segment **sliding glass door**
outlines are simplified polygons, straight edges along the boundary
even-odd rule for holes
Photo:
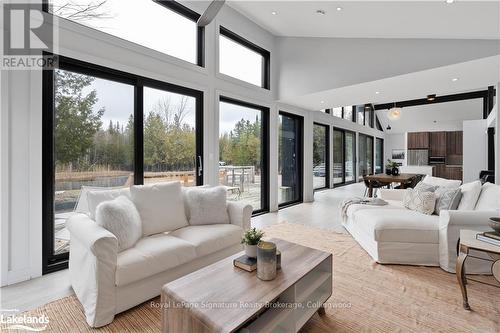
[[[359,134],[358,154],[359,156],[359,179],[361,180],[364,175],[373,174],[373,167],[374,153],[373,148],[374,144],[373,137],[362,134]]]
[[[351,183],[355,181],[355,168],[356,146],[355,133],[347,130],[335,128],[333,131],[333,159],[334,163],[333,167],[334,185],[342,185]]]
[[[283,206],[295,203],[302,202],[302,186],[303,182],[302,178],[303,152],[302,154],[303,141],[302,134],[303,118],[299,116],[283,112],[279,113],[279,141],[278,164],[278,202],[279,206]]]
[[[219,184],[226,186],[228,193],[228,200],[242,201],[252,205],[254,213],[260,213],[268,210],[268,155],[267,151],[268,141],[268,125],[269,109],[256,105],[237,100],[221,97],[219,105]]]
[[[329,176],[330,172],[329,161],[329,126],[321,124],[314,123],[313,126],[313,186],[315,190],[318,189],[329,188]]]
[[[86,192],[103,188],[122,188],[137,184],[179,180],[186,186],[202,184],[202,114],[203,96],[202,92],[149,79],[60,56],[58,69],[43,71],[43,272],[47,273],[67,267],[70,239],[66,224],[67,219],[76,213],[86,212]]]
[[[380,138],[376,138],[375,145],[375,174],[379,174],[384,172],[384,140]]]

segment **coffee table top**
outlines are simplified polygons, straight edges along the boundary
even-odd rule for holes
[[[233,266],[233,259],[241,256],[243,252],[238,253],[164,285],[162,291],[168,300],[172,300],[177,303],[190,303],[191,309],[202,322],[215,331],[230,332],[239,328],[261,311],[267,303],[274,301],[278,296],[326,259],[332,256],[332,254],[306,247],[279,239],[271,239],[276,245],[281,254],[282,269],[278,270],[277,277],[270,281],[262,281],[256,277],[256,271],[250,273]]]

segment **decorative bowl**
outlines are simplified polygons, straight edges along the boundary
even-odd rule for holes
[[[495,230],[496,232],[500,233],[500,217],[491,217],[489,220],[489,226]]]

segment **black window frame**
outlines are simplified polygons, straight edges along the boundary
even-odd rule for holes
[[[373,139],[372,140],[371,158],[370,156],[371,162],[371,170],[368,170],[368,174],[366,175],[374,174],[375,166],[375,159],[374,161],[375,155],[375,137],[371,135],[363,133],[358,133],[358,145],[362,141],[361,137],[363,137],[367,140],[369,138]],[[363,173],[359,172],[358,177],[359,181],[362,181]],[[359,155],[361,151],[358,146],[357,149],[358,155]],[[358,164],[358,170],[361,168]]]
[[[192,21],[196,24],[201,15],[176,1],[172,0],[151,0],[162,6]],[[196,55],[196,65],[201,67],[205,67],[205,28],[203,27],[197,26]],[[52,15],[49,11],[49,0],[42,0],[42,10],[46,13]],[[156,52],[160,52],[174,58],[191,63],[189,61],[182,59],[170,54],[155,50]],[[112,35],[98,29],[86,26],[87,27],[98,31],[105,34]],[[129,42],[148,48],[148,47],[132,41]],[[68,19],[67,20],[77,24],[82,24]],[[116,38],[121,38],[113,35],[112,36]],[[62,17],[61,18],[65,19],[67,18]]]
[[[219,27],[219,36],[221,35],[244,47],[245,47],[261,55],[264,60],[262,65],[261,76],[261,88],[268,90],[270,90],[271,81],[270,72],[271,74],[270,65],[270,52],[254,43],[244,38],[230,30],[221,25]],[[220,67],[219,69],[219,73],[249,84],[253,84],[235,77],[220,72]],[[220,63],[220,51],[219,54],[219,59],[216,60]],[[218,43],[221,41],[217,41]]]
[[[270,154],[269,150],[270,134],[269,128],[270,114],[270,108],[256,104],[233,98],[221,95],[219,97],[219,103],[223,102],[240,106],[260,110],[262,118],[262,132],[261,153],[262,169],[265,174],[261,176],[261,208],[252,212],[252,216],[262,215],[268,212],[270,207],[269,200],[270,169]],[[220,115],[218,120],[220,122]]]
[[[379,137],[375,137],[374,146],[375,144],[374,152],[374,156],[375,154],[377,150],[378,144],[380,144],[381,148],[381,171],[378,173],[376,173],[376,166],[377,160],[376,162],[376,157],[375,155],[374,158],[374,174],[383,174],[384,172],[385,164],[384,162],[385,158],[384,153],[385,155],[384,148],[384,139]]]
[[[330,140],[331,142],[330,133],[330,126],[327,124],[325,124],[317,122],[313,122],[313,133],[314,131],[314,126],[321,126],[325,128],[325,149],[326,153],[325,160],[325,172],[326,170],[325,179],[325,186],[317,188],[314,188],[314,183],[313,186],[313,191],[319,191],[330,188],[330,176],[331,172],[330,159]]]
[[[299,195],[297,199],[292,201],[285,202],[279,203],[278,201],[278,209],[286,208],[292,206],[303,203],[304,181],[304,117],[300,115],[280,110],[278,113],[278,116],[281,115],[288,117],[297,119],[299,122],[299,127],[300,131],[299,136],[299,168],[298,173],[300,177],[299,186]],[[280,153],[278,150],[278,154]]]
[[[143,102],[143,93],[144,87],[159,89],[174,93],[186,95],[195,98],[196,126],[196,154],[202,158],[196,161],[196,181],[198,185],[203,185],[203,107],[204,93],[201,91],[129,73],[63,56],[57,55],[57,68],[116,82],[134,85],[134,185],[142,185],[144,181],[144,152],[143,121],[144,117]],[[64,269],[68,267],[69,252],[53,255],[54,243],[54,193],[55,173],[54,166],[55,162],[54,153],[54,124],[55,108],[54,69],[42,71],[42,99],[43,103],[42,110],[42,128],[43,132],[42,141],[42,176],[42,193],[42,273],[45,274]],[[44,52],[47,56],[52,54]]]
[[[357,182],[357,173],[356,169],[357,163],[357,155],[358,151],[357,142],[356,132],[342,128],[338,127],[333,127],[332,136],[333,139],[333,132],[337,131],[341,133],[342,135],[342,182],[338,183],[333,183],[333,188],[349,185]],[[352,134],[353,139],[353,150],[354,148],[353,155],[353,180],[346,182],[346,172],[345,168],[347,148],[346,141],[346,133]],[[336,154],[333,150],[333,146],[332,145],[332,154]],[[332,171],[332,178],[333,176],[333,169]]]

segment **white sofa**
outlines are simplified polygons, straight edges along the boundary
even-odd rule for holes
[[[242,250],[241,240],[243,232],[250,227],[252,207],[243,203],[227,201],[227,207],[230,223],[226,224],[198,225],[191,225],[169,232],[156,234],[142,238],[131,248],[118,252],[117,238],[110,232],[96,224],[87,214],[76,214],[68,220],[67,227],[71,235],[69,267],[71,284],[84,309],[87,322],[91,327],[99,327],[110,323],[117,314],[152,298],[159,295],[162,286],[166,283],[238,252]]]
[[[439,266],[446,271],[455,273],[455,266],[457,255],[457,246],[460,229],[470,229],[480,231],[486,231],[491,230],[488,225],[489,217],[499,215],[500,203],[500,186],[487,183],[481,187],[481,192],[473,210],[454,210],[442,211],[440,215],[427,215],[407,209],[403,205],[403,197],[406,190],[381,190],[381,198],[389,203],[385,206],[375,206],[355,204],[348,207],[346,216],[343,220],[343,225],[348,231],[375,261],[384,264],[402,264],[432,266]],[[466,263],[467,273],[490,273],[490,264],[482,260],[470,258]],[[427,176],[424,181],[429,183],[440,182],[436,178]],[[478,252],[474,255],[484,256]]]

